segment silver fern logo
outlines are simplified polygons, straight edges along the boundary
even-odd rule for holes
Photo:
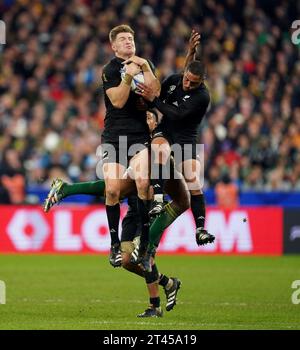
[[[6,26],[4,21],[0,20],[0,44],[6,44]]]

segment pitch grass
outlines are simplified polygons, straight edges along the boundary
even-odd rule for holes
[[[5,281],[7,290],[6,305],[0,305],[0,329],[85,329],[118,330],[131,329],[155,330],[250,329],[300,329],[300,304],[295,305],[291,302],[292,282],[300,279],[300,256],[267,257],[193,256],[158,256],[157,261],[161,271],[171,276],[178,276],[183,284],[178,295],[178,303],[172,311],[164,313],[164,317],[155,319],[140,319],[135,316],[148,306],[147,292],[142,279],[122,269],[114,269],[109,265],[107,256],[12,255],[1,255],[0,260],[0,280]],[[161,289],[162,304],[165,308],[165,295]]]

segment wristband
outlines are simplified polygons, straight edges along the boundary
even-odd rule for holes
[[[126,73],[125,72],[124,78],[123,76],[122,80],[126,85],[130,86],[133,78],[130,74]]]

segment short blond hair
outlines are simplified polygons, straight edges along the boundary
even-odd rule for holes
[[[117,26],[112,29],[109,34],[109,38],[110,42],[116,41],[115,40],[116,38],[119,33],[131,33],[134,37],[134,31],[129,25],[123,24],[118,26]]]

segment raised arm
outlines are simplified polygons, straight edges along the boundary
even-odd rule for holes
[[[201,35],[197,32],[194,30],[192,30],[191,37],[190,35],[188,50],[185,60],[184,69],[185,69],[190,62],[194,60],[199,60],[199,62],[202,58],[202,49],[200,43]]]

